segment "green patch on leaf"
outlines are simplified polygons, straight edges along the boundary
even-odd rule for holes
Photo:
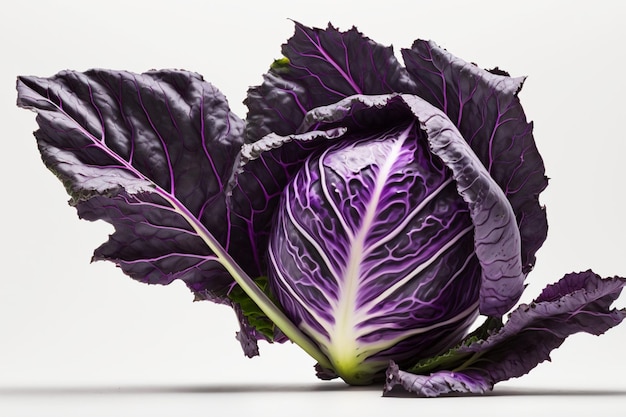
[[[238,304],[249,323],[252,326],[259,332],[268,338],[269,341],[273,341],[275,333],[277,329],[275,325],[250,297],[246,294],[240,286],[236,285],[230,292],[228,296],[232,301]],[[279,305],[270,293],[269,288],[269,283],[267,277],[263,276],[254,279],[254,281],[259,288],[273,301],[275,305]]]
[[[488,317],[483,324],[467,336],[457,345],[446,352],[439,355],[421,360],[407,370],[408,372],[416,374],[425,375],[441,370],[446,370],[461,369],[466,366],[466,362],[472,360],[473,353],[459,351],[459,348],[470,345],[479,341],[484,340],[502,327],[502,319],[499,317]]]
[[[280,73],[281,72],[286,72],[289,68],[290,62],[288,58],[287,57],[283,57],[272,61],[274,62],[270,65],[270,69]]]

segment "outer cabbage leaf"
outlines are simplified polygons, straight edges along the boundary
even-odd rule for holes
[[[267,270],[266,260],[267,244],[272,221],[279,199],[284,187],[301,167],[303,161],[312,153],[329,143],[329,139],[336,139],[345,133],[345,129],[331,129],[323,132],[316,131],[295,135],[282,136],[271,134],[242,148],[236,174],[230,185],[228,201],[232,222],[231,238],[232,245],[247,253],[259,275],[265,275]]]
[[[402,53],[407,69],[413,78],[417,87],[416,94],[444,112],[457,127],[462,136],[466,139],[491,176],[504,192],[515,213],[521,236],[522,259],[524,274],[529,273],[535,262],[535,254],[547,237],[547,223],[545,209],[538,203],[538,196],[547,185],[542,158],[538,152],[532,134],[532,123],[528,123],[517,95],[523,86],[524,77],[512,78],[505,72],[498,69],[487,71],[454,56],[430,41],[417,40],[410,49],[403,49]]]
[[[231,177],[243,140],[243,121],[231,113],[222,94],[196,74],[183,71],[159,71],[137,74],[120,71],[92,70],[85,73],[67,71],[50,78],[20,77],[18,81],[18,106],[35,109],[40,128],[35,134],[44,162],[65,184],[80,217],[89,220],[104,220],[114,225],[115,231],[94,253],[94,260],[111,260],[133,279],[152,284],[168,284],[176,279],[182,279],[198,297],[233,306],[228,294],[236,284],[224,263],[250,271],[255,271],[250,255],[232,243],[231,222],[226,200],[226,186]],[[256,339],[265,337],[251,327],[239,308],[235,305],[242,326],[241,340],[247,355],[256,354]]]
[[[103,219],[115,225],[115,232],[94,254],[95,259],[106,259],[116,262],[130,277],[147,283],[166,284],[177,278],[184,280],[194,292],[208,291],[218,297],[224,297],[233,281],[215,259],[185,216],[189,216],[225,248],[229,248],[230,226],[224,195],[224,186],[232,174],[232,168],[242,143],[243,122],[231,113],[223,96],[198,75],[180,71],[152,72],[140,75],[117,71],[93,70],[85,73],[63,72],[51,78],[21,77],[18,82],[18,105],[36,110],[40,129],[35,133],[44,163],[63,181],[81,217],[91,220]],[[243,261],[246,256],[234,254]]]
[[[611,305],[619,296],[626,283],[626,278],[617,277],[602,279],[591,271],[568,274],[555,284],[549,286],[529,305],[523,304],[513,311],[502,328],[485,339],[462,344],[447,355],[455,357],[453,367],[448,360],[446,369],[436,368],[428,375],[419,375],[411,372],[423,373],[425,368],[422,362],[403,372],[394,363],[388,368],[385,395],[393,395],[395,387],[401,387],[420,396],[430,397],[454,393],[483,393],[492,389],[495,383],[524,375],[540,363],[550,359],[549,355],[552,350],[558,348],[569,335],[581,332],[599,335],[622,322],[626,315],[626,309],[611,309]]]
[[[307,27],[295,22],[295,33],[281,49],[285,58],[276,61],[264,78],[263,84],[250,89],[245,103],[250,110],[247,116],[246,137],[248,141],[255,141],[268,134],[273,133],[283,136],[295,133],[306,113],[316,107],[331,104],[354,94],[381,94],[406,91],[413,92],[412,81],[393,53],[393,49],[379,44],[364,36],[354,28],[342,33],[330,25],[325,30]]]

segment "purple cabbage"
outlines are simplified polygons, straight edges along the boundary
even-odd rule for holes
[[[487,316],[487,324],[495,323],[516,305],[547,233],[546,212],[537,199],[547,183],[542,160],[517,95],[524,81],[498,69],[487,71],[455,57],[431,42],[419,40],[402,52],[404,67],[390,48],[376,43],[356,31],[308,28],[297,23],[294,36],[282,47],[284,58],[275,61],[259,86],[250,89],[245,103],[250,110],[245,121],[232,114],[223,95],[197,74],[180,70],[153,71],[142,74],[108,70],[66,71],[49,78],[18,77],[18,106],[36,110],[39,129],[34,133],[45,164],[65,185],[81,218],[111,222],[116,231],[94,252],[94,260],[110,260],[135,280],[162,285],[181,278],[198,298],[232,306],[242,326],[237,336],[247,356],[258,355],[257,340],[295,342],[317,361],[318,376],[326,380],[339,376],[350,384],[365,384],[386,378],[388,393],[400,387],[424,396],[490,390],[496,382],[524,374],[540,362],[570,334],[581,331],[599,334],[622,321],[625,312],[609,309],[624,284],[623,278],[601,279],[591,272],[569,275],[546,291],[530,306],[518,306],[504,325],[480,327],[486,331],[465,335],[479,314]]]

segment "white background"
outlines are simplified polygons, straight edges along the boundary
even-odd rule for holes
[[[205,302],[192,303],[192,296],[181,283],[159,288],[134,282],[109,263],[89,264],[91,253],[111,233],[108,225],[78,221],[61,184],[42,165],[31,132],[35,130],[34,114],[15,107],[15,79],[17,75],[49,76],[63,69],[114,68],[140,72],[155,68],[182,68],[199,72],[226,94],[234,111],[245,118],[246,109],[241,103],[249,86],[258,84],[273,59],[280,57],[280,45],[294,33],[291,18],[311,26],[324,26],[329,21],[343,30],[355,25],[374,41],[408,48],[416,37],[431,39],[458,56],[488,68],[497,67],[529,77],[520,96],[530,120],[551,181],[541,200],[548,208],[550,230],[522,301],[530,301],[542,288],[568,272],[592,268],[601,275],[626,275],[624,196],[626,64],[626,14],[616,1],[531,1],[511,3],[492,1],[261,1],[248,3],[219,1],[4,1],[0,7],[0,116],[2,131],[1,153],[0,348],[0,415],[74,416],[293,415],[451,415],[455,410],[486,415],[623,415],[626,405],[625,363],[626,323],[598,338],[587,335],[574,335],[546,362],[525,377],[497,385],[494,396],[434,399],[380,398],[380,387],[353,389],[340,382],[317,382],[312,368],[315,362],[294,345],[261,345],[261,357],[246,359],[233,335],[238,326],[230,309]],[[616,303],[623,308],[626,295]]]

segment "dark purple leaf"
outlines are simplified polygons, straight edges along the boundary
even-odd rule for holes
[[[133,278],[145,282],[167,284],[177,277],[185,280],[194,291],[209,291],[225,296],[225,271],[217,265],[198,234],[180,212],[184,210],[201,227],[210,233],[225,248],[229,247],[230,230],[224,191],[242,142],[243,122],[231,113],[223,96],[198,75],[180,71],[153,72],[140,75],[115,71],[93,70],[85,73],[63,72],[52,78],[21,77],[18,83],[19,106],[36,109],[40,128],[36,134],[44,162],[65,184],[81,216],[89,220],[103,219],[113,224],[116,230],[107,243],[96,250],[95,258],[113,260]]]
[[[397,364],[391,362],[387,371],[387,378],[385,386],[384,396],[394,396],[400,393],[410,392],[422,397],[434,397],[456,393],[456,394],[463,393],[482,394],[491,390],[493,385],[490,381],[485,379],[481,373],[470,370],[461,373],[449,371],[441,371],[428,375],[418,375],[400,370]],[[403,388],[398,391],[398,387]]]
[[[296,22],[295,35],[282,46],[282,52],[286,59],[276,61],[264,78],[264,84],[250,89],[245,102],[249,109],[247,118],[246,135],[247,141],[255,141],[270,133],[275,133],[283,136],[295,133],[306,113],[316,107],[333,103],[355,94],[382,94],[411,90],[411,81],[406,71],[398,62],[391,47],[382,46],[365,37],[354,28],[345,32],[341,32],[329,25],[327,29],[309,28]]]
[[[258,141],[254,142],[243,147],[240,157],[239,169],[232,183],[228,203],[231,214],[232,226],[232,245],[249,256],[249,262],[253,262],[260,275],[265,275],[267,270],[266,253],[271,224],[281,194],[286,185],[301,167],[303,162],[309,155],[343,134],[346,129],[332,129],[324,132],[316,131],[297,135],[281,136],[271,134]]]
[[[528,123],[517,95],[522,87],[525,78],[510,78],[506,72],[499,70],[485,71],[452,55],[432,42],[417,40],[411,48],[402,51],[407,69],[413,78],[417,87],[416,94],[446,113],[472,148],[491,176],[502,189],[514,210],[521,235],[523,271],[527,274],[535,264],[535,254],[545,240],[547,233],[547,224],[545,210],[538,202],[538,196],[547,185],[543,161],[537,150],[532,134],[532,123]]]
[[[106,259],[113,262],[134,279],[153,284],[166,284],[180,278],[200,298],[232,305],[227,295],[235,283],[212,248],[225,248],[247,271],[254,270],[253,258],[233,244],[230,216],[226,203],[226,186],[231,177],[243,140],[243,122],[231,113],[222,94],[196,74],[183,71],[156,71],[138,75],[122,71],[92,70],[84,73],[67,71],[50,78],[20,77],[18,81],[18,106],[35,109],[40,128],[35,134],[44,162],[64,183],[80,216],[88,220],[104,220],[114,225],[115,231],[94,253],[94,260]]]
[[[550,359],[549,352],[559,347],[569,335],[581,332],[599,335],[622,322],[626,315],[626,309],[612,309],[611,305],[617,299],[626,283],[626,278],[617,277],[602,279],[591,271],[568,274],[555,284],[549,286],[530,305],[522,304],[510,314],[508,320],[500,330],[487,338],[457,348],[455,354],[464,358],[454,369],[441,369],[429,375],[419,375],[399,370],[397,366],[390,366],[385,390],[388,394],[398,385],[421,396],[435,396],[453,393],[479,393],[491,390],[495,383],[524,375],[540,363]]]

